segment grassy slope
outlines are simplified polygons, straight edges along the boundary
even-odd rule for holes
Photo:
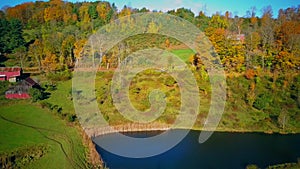
[[[259,81],[254,79],[247,80],[242,74],[239,77],[227,78],[227,85],[228,85],[226,106],[220,123],[217,129],[224,131],[250,131],[273,132],[300,132],[300,125],[299,120],[300,118],[299,109],[295,100],[291,99],[293,86],[297,85],[298,82],[289,82],[285,88],[283,85],[282,77],[278,79],[275,84],[271,77],[262,74]],[[166,111],[158,120],[164,123],[172,123],[176,117],[178,110],[176,105],[179,104],[178,97],[179,99],[178,89],[176,84],[170,86],[165,83],[168,76],[155,73],[144,72],[137,75],[131,83],[130,90],[130,98],[132,103],[137,109],[144,110],[149,108],[148,95],[150,90],[158,88],[166,93],[169,107],[167,107]],[[114,107],[110,93],[110,82],[114,72],[98,72],[96,80],[96,88],[97,100],[100,108],[105,115],[106,119],[112,124],[121,124],[129,122],[123,118]],[[204,80],[200,78],[202,72],[194,72],[199,86],[201,102],[200,103],[200,111],[195,125],[195,129],[201,129],[202,126],[210,107],[210,94],[211,90],[209,81]],[[254,88],[255,97],[257,98],[262,94],[269,94],[273,100],[264,110],[259,110],[248,104],[246,100],[249,92],[251,83],[255,83],[255,90]],[[288,118],[284,131],[278,121],[278,116],[284,111],[288,112]],[[183,49],[185,50],[173,50],[179,57],[187,59],[192,51]]]
[[[73,103],[71,99],[72,81],[73,80],[69,80],[67,81],[61,82],[57,84],[57,90],[51,91],[51,98],[44,100],[54,105],[59,105],[57,106],[62,107],[62,113],[69,114],[74,114],[74,108]]]
[[[188,62],[190,57],[195,53],[190,49],[177,49],[175,50],[171,50],[170,52],[174,54],[179,57],[179,58],[185,62]]]
[[[25,147],[37,145],[43,145],[49,147],[49,151],[42,158],[31,163],[24,168],[80,168],[85,167],[85,150],[80,137],[76,129],[68,126],[60,119],[47,110],[40,108],[26,101],[22,101],[9,105],[1,106],[0,111],[1,118],[0,123],[1,138],[0,141],[0,152],[8,152]]]

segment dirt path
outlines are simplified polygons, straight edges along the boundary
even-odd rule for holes
[[[15,124],[25,127],[30,128],[35,130],[39,133],[45,138],[54,142],[59,145],[61,150],[68,161],[72,166],[74,168],[86,168],[86,166],[82,163],[80,164],[75,161],[73,155],[75,151],[74,150],[74,144],[72,140],[67,135],[62,132],[50,129],[38,127],[26,124],[25,124],[15,121],[8,119],[5,117],[1,115],[0,114],[0,118],[5,121]],[[51,132],[57,134],[59,134],[60,137],[70,143],[71,149],[70,148],[71,152],[70,154],[67,153],[65,147],[62,145],[64,144],[54,137],[52,138],[46,135],[43,131]]]

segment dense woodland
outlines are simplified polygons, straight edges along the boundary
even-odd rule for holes
[[[105,1],[72,3],[59,0],[51,0],[47,2],[38,1],[34,3],[30,2],[21,4],[14,7],[8,7],[0,12],[0,45],[1,61],[7,61],[5,66],[19,66],[25,68],[30,68],[43,72],[57,72],[62,70],[66,70],[73,67],[77,58],[80,58],[80,53],[89,36],[102,26],[120,17],[141,12],[150,12],[145,8],[140,9],[130,8],[125,6],[121,9],[117,9],[116,5]],[[256,13],[259,9],[251,7],[244,17],[233,16],[229,10],[223,14],[217,13],[211,16],[207,16],[202,11],[196,15],[189,9],[181,8],[169,11],[167,13],[181,17],[191,22],[205,32],[213,44],[225,67],[228,72],[241,72],[251,69],[259,69],[272,72],[276,71],[285,72],[296,71],[300,69],[300,6],[286,9],[280,9],[278,16],[273,16],[271,7],[266,7],[262,9],[263,13],[261,17],[257,17]],[[118,52],[114,52],[105,56],[102,62],[114,62]],[[177,44],[172,40],[166,39],[163,43],[168,47]],[[241,34],[245,35],[245,40],[237,42],[236,38],[231,38]],[[202,63],[197,61],[197,56],[191,59],[192,64]],[[124,46],[130,46],[128,43]]]

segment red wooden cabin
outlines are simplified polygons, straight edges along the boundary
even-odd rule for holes
[[[34,80],[29,77],[24,80],[23,80],[16,85],[11,88],[10,89],[6,91],[5,96],[8,99],[26,99],[30,98],[29,91],[30,89],[34,87],[38,88],[39,86],[39,84],[34,81]]]
[[[12,67],[14,68],[6,67],[0,67],[0,81],[5,81],[16,82],[21,75],[22,73],[22,69],[18,67]]]

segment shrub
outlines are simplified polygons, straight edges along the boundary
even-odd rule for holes
[[[261,78],[257,76],[256,78],[255,76],[255,82],[256,84],[260,84],[261,82]]]
[[[10,84],[8,81],[0,81],[0,99],[3,100],[6,98],[4,97],[5,95],[6,90],[9,88]]]
[[[31,88],[29,91],[29,93],[33,102],[35,102],[39,100],[43,100],[47,98],[46,92],[45,94],[42,90],[35,88]]]
[[[173,78],[169,76],[170,77],[166,77],[165,80],[164,84],[167,86],[173,86],[176,82]]]
[[[44,108],[48,108],[50,110],[52,106],[52,104],[48,102],[44,101],[40,102],[41,107]]]
[[[50,109],[53,111],[58,113],[61,114],[62,110],[62,108],[57,105],[52,105]]]
[[[69,114],[68,117],[68,121],[70,122],[74,122],[77,118],[77,116],[73,114]]]
[[[256,109],[262,110],[268,107],[269,105],[272,101],[272,99],[270,95],[266,94],[260,94],[256,99],[254,103],[253,102],[253,107],[258,108]]]
[[[0,81],[0,93],[1,95],[5,93],[5,92],[8,88],[10,84],[8,81]]]
[[[45,84],[45,87],[47,91],[53,91],[57,89],[56,85],[54,84]]]
[[[0,167],[3,168],[23,168],[33,161],[37,160],[45,155],[48,151],[48,147],[47,147],[43,145],[37,145],[39,146],[25,147],[27,148],[18,149],[14,151],[10,152],[1,152],[0,155]]]
[[[48,79],[53,82],[60,81],[64,81],[68,80],[72,78],[72,74],[71,71],[67,70],[64,71],[63,71],[52,73],[48,73],[47,76]]]
[[[245,76],[249,81],[249,79],[253,79],[255,75],[255,71],[253,69],[249,69],[245,72]]]

